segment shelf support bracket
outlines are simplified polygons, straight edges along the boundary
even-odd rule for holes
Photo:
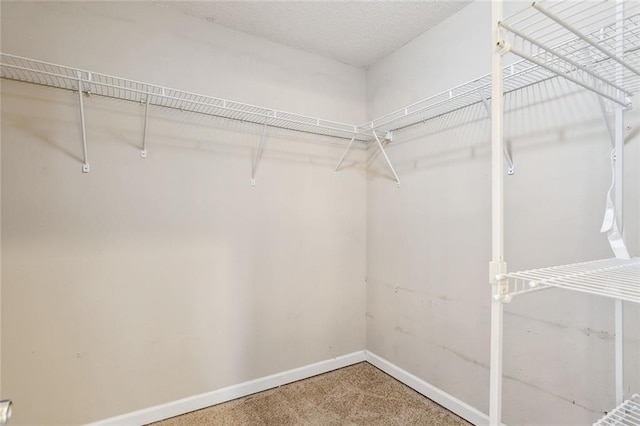
[[[253,163],[252,168],[251,181],[251,185],[255,187],[255,175],[257,170],[258,164],[261,158],[262,153],[266,137],[266,132],[267,126],[266,121],[263,125],[263,129],[259,145]]]
[[[507,165],[507,175],[514,175],[515,171],[514,164],[511,151],[511,147],[509,142],[503,146],[503,153],[505,161]],[[478,89],[480,93],[482,103],[484,107],[490,118],[491,118],[491,108],[489,102],[482,89]]]
[[[611,109],[610,105],[610,101],[598,96],[598,98],[602,114],[610,140],[613,149],[615,146],[615,137],[616,139],[615,130],[615,117],[614,113]]]
[[[400,180],[389,158],[386,153],[382,144],[375,130],[371,130],[379,147],[385,159],[387,164],[393,175],[396,181],[396,186],[400,188]]]
[[[334,170],[334,176],[338,171],[350,150],[355,140],[356,134],[355,132],[349,143],[345,151],[336,166]]]
[[[86,136],[85,115],[84,111],[83,94],[82,76],[79,71],[77,75],[78,79],[78,90],[79,102],[80,116],[82,136],[83,154],[83,159],[82,172],[87,174],[90,170],[90,166],[88,161],[88,157]]]
[[[147,93],[145,104],[144,127],[142,144],[141,155],[142,158],[147,158],[147,151],[146,147],[148,126],[148,115],[149,109],[150,95],[151,94]]]

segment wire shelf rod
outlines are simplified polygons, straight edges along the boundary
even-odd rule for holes
[[[566,62],[586,73],[590,75],[595,79],[598,79],[620,91],[630,96],[632,93],[615,84],[592,71],[568,57],[564,55],[555,49],[550,47],[546,47],[542,44],[505,23],[500,23],[501,26],[515,35],[528,42]]]
[[[521,271],[509,273],[502,276],[499,278],[512,277],[522,277],[525,275],[535,275],[549,273],[559,273],[584,272],[613,269],[635,264],[640,264],[640,261],[637,257],[632,259],[608,259],[591,261],[564,265],[542,268]]]
[[[593,425],[595,426],[611,426],[615,425],[624,426],[640,426],[640,395],[634,394],[629,400],[625,401],[617,407],[612,410]]]
[[[609,259],[537,269],[503,274],[496,278],[507,281],[510,295],[521,294],[539,287],[547,288],[552,287],[560,288],[609,297],[636,303],[640,303],[640,257],[630,259]]]
[[[533,7],[543,14],[563,27],[590,45],[615,61],[635,74],[640,76],[640,71],[631,66],[614,54],[605,49],[598,43],[594,42],[580,31],[572,26],[567,22],[552,14],[538,4],[534,2]]]
[[[7,54],[0,54],[3,59],[1,66],[5,71],[2,77],[60,88],[76,90],[77,81],[82,81],[83,90],[100,95],[121,99],[144,102],[145,97],[150,96],[150,104],[168,107],[227,118],[242,117],[242,120],[260,123],[277,117],[280,123],[287,123],[283,128],[321,135],[349,139],[357,128],[353,125],[250,105],[162,87],[149,84],[91,72]]]
[[[601,95],[605,93],[618,99],[617,103],[626,106],[627,102],[620,94],[624,93],[628,96],[640,87],[640,22],[640,2],[626,2],[626,14],[621,14],[618,7],[621,2],[536,2],[532,7],[500,22],[504,29],[513,39],[510,48],[516,54],[526,59],[535,57],[534,63],[562,76],[575,73],[572,67],[579,68],[584,72],[597,75],[600,84],[585,75],[578,75],[572,81]],[[621,47],[619,36],[621,30],[626,34]],[[614,88],[619,89],[619,93],[614,93]],[[534,52],[534,41],[538,52]],[[537,9],[545,10],[546,14]]]
[[[629,107],[628,102],[617,98],[612,95],[608,94],[601,90],[581,81],[574,77],[565,73],[560,73],[552,68],[551,66],[544,62],[540,61],[536,58],[525,53],[520,51],[512,50],[516,54],[550,71],[557,74],[578,85],[588,90],[596,93],[601,96],[610,100],[624,107]]]

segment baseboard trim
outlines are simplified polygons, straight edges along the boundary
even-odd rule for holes
[[[91,423],[87,426],[138,426],[172,417],[245,396],[280,386],[354,364],[365,361],[365,351],[360,351],[294,369],[209,392],[182,399]]]
[[[88,424],[87,426],[138,426],[162,420],[280,386],[361,362],[366,361],[425,396],[475,425],[487,425],[489,421],[488,416],[475,408],[395,365],[389,361],[369,351],[363,350],[305,366],[228,387],[136,411]]]
[[[369,351],[365,351],[365,360],[391,376],[425,396],[475,425],[489,425],[489,420],[488,416],[475,408],[412,374],[402,369],[383,358],[376,355]]]

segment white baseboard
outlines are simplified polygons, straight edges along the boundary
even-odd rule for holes
[[[365,360],[391,376],[442,406],[475,425],[489,425],[489,420],[488,416],[475,408],[412,374],[402,369],[388,361],[376,355],[369,351],[365,351]]]
[[[280,386],[361,362],[365,360],[365,350],[352,353],[309,365],[264,377],[217,390],[121,415],[92,423],[88,426],[138,426],[172,417],[245,396]]]
[[[114,417],[92,423],[87,426],[138,426],[165,419],[263,391],[361,362],[366,361],[408,386],[475,425],[485,425],[489,423],[488,416],[471,406],[369,351],[360,351],[257,379],[220,389]]]

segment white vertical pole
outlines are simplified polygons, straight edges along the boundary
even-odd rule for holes
[[[621,106],[616,105],[614,112],[615,157],[614,164],[614,173],[615,177],[614,186],[614,203],[617,215],[616,220],[620,234],[623,235],[623,189],[624,167],[624,112]],[[623,305],[622,300],[615,299],[615,389],[616,405],[622,404],[624,398],[624,352]],[[616,55],[621,58],[624,56],[624,47],[623,43],[624,37],[624,5],[622,1],[618,0],[616,7]],[[616,72],[616,84],[620,86],[623,84],[623,70],[621,65],[618,65]]]
[[[615,170],[614,195],[614,203],[617,217],[616,220],[620,234],[623,235],[623,175],[624,169],[623,165],[624,157],[624,112],[620,106],[616,105],[614,114],[615,152],[614,166]],[[614,322],[615,326],[615,393],[616,405],[622,404],[624,397],[624,342],[623,301],[616,298],[614,312],[615,318]]]
[[[491,304],[491,338],[490,371],[490,398],[489,417],[491,426],[499,426],[501,422],[502,388],[503,327],[503,304],[499,297],[502,294],[499,281],[495,277],[507,271],[504,261],[504,188],[502,165],[502,159],[504,147],[503,136],[503,82],[502,57],[499,44],[501,40],[498,22],[502,19],[503,7],[502,0],[493,0],[491,15],[492,47],[492,91],[491,112],[492,146],[492,260],[490,268],[490,280],[493,285],[493,296]]]

